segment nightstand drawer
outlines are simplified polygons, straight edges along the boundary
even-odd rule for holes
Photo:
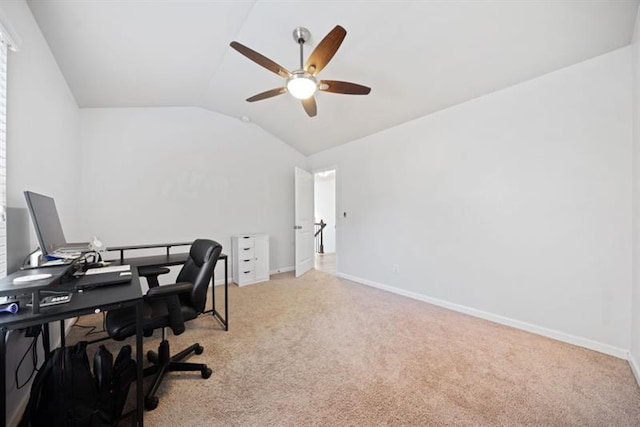
[[[251,269],[241,270],[238,274],[237,283],[240,285],[253,282],[255,279],[255,272],[252,267]]]
[[[254,270],[255,265],[255,261],[253,257],[249,258],[240,258],[238,261],[238,267],[240,272],[250,270]]]
[[[239,236],[238,239],[238,246],[240,249],[245,248],[253,248],[255,245],[255,238],[252,236]]]
[[[238,260],[252,259],[252,261],[255,257],[254,248],[252,247],[243,247],[245,248],[240,247],[239,249],[238,247],[238,252],[237,257],[238,255]]]

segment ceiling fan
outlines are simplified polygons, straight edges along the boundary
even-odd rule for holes
[[[333,57],[340,46],[346,35],[346,30],[337,24],[324,38],[317,46],[303,65],[303,44],[309,40],[310,34],[308,29],[301,27],[296,28],[293,32],[294,41],[300,45],[300,68],[292,72],[253,50],[235,41],[231,42],[230,46],[254,62],[286,79],[284,86],[266,91],[253,96],[247,99],[248,103],[269,98],[289,92],[293,96],[301,100],[304,109],[311,118],[317,115],[317,107],[314,95],[317,91],[354,95],[366,95],[370,93],[371,89],[365,86],[348,82],[332,80],[317,80],[316,76],[328,63]]]

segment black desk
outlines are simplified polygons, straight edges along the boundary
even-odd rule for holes
[[[13,295],[20,296],[20,311],[15,314],[4,313],[0,315],[0,383],[4,389],[6,382],[6,338],[8,331],[38,325],[45,325],[45,331],[49,322],[61,321],[65,319],[119,308],[135,306],[137,318],[136,337],[137,383],[136,389],[137,395],[136,419],[139,426],[143,426],[143,372],[142,339],[143,335],[142,326],[142,293],[136,269],[132,269],[132,281],[128,284],[104,287],[83,292],[76,292],[69,303],[42,308],[37,311],[25,306],[31,298],[32,293],[43,289],[59,291],[73,291],[73,281],[63,280],[62,277],[68,266],[41,268],[18,272],[0,280],[0,296]],[[14,278],[23,274],[51,273],[53,277],[35,282],[18,284],[13,283]],[[4,392],[0,401],[0,419],[4,425],[6,421],[6,396]],[[48,334],[45,334],[45,349],[48,354]],[[62,330],[61,337],[65,336]]]
[[[181,265],[185,263],[188,257],[188,253],[170,253],[171,247],[185,246],[189,246],[194,242],[181,242],[177,243],[167,243],[144,245],[122,246],[109,247],[106,251],[120,251],[119,264],[128,264],[137,267],[157,267]],[[226,331],[228,330],[228,256],[222,252],[217,259],[224,260],[225,279],[224,286],[224,309],[225,313],[224,317],[216,310],[215,293],[215,284],[214,275],[212,275],[211,286],[212,309],[204,311],[204,313],[212,313],[212,316],[221,323]],[[124,252],[132,250],[153,249],[158,248],[166,248],[166,253],[162,255],[156,255],[124,258]]]

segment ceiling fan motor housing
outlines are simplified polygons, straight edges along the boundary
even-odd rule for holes
[[[302,27],[298,27],[294,29],[293,34],[294,41],[298,44],[301,43],[306,43],[310,38],[310,31],[306,28]]]

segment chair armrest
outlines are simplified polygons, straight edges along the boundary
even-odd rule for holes
[[[147,291],[145,298],[149,298],[164,297],[171,295],[178,295],[184,293],[190,293],[193,288],[193,284],[186,282],[177,283],[168,285],[164,285],[152,288]]]
[[[166,267],[146,267],[138,267],[138,273],[140,277],[144,277],[147,281],[150,288],[152,288],[160,286],[158,279],[158,276],[169,273],[170,269]]]
[[[147,277],[148,276],[156,276],[166,274],[170,272],[170,269],[166,267],[148,267],[142,266],[144,267],[138,267],[138,270],[139,276]]]
[[[181,334],[185,329],[184,320],[178,295],[191,292],[193,288],[193,284],[186,282],[178,283],[150,288],[145,296],[145,300],[164,300],[167,310],[169,318],[169,325],[175,335]]]

